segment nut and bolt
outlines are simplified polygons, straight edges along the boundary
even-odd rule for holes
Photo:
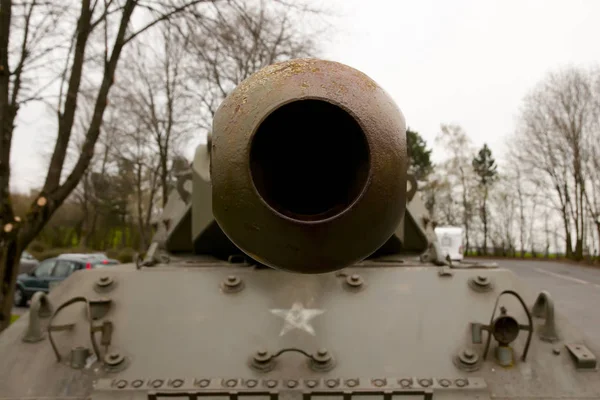
[[[294,388],[298,385],[298,381],[294,380],[288,380],[286,384],[288,388]]]
[[[250,379],[246,381],[246,386],[250,388],[252,388],[256,387],[257,383],[258,383],[257,380],[251,379]]]
[[[399,384],[404,388],[408,388],[412,387],[413,382],[412,379],[404,378],[399,380]]]
[[[159,388],[164,384],[164,380],[160,379],[155,379],[157,380],[152,381],[151,386],[154,388]]]
[[[229,276],[228,276],[225,282],[225,285],[229,287],[235,287],[239,285],[241,281],[237,276],[231,275]]]
[[[467,349],[463,349],[459,356],[460,362],[467,365],[473,365],[477,363],[479,358],[477,354],[471,349],[469,348],[465,348]]]
[[[305,381],[305,385],[310,388],[313,388],[317,386],[318,382],[319,381],[315,380],[310,379]]]
[[[346,282],[348,285],[354,288],[358,288],[362,286],[364,282],[361,276],[357,274],[354,274],[347,277]]]
[[[181,379],[175,379],[170,383],[172,387],[178,388],[182,386],[183,384],[183,380]]]
[[[377,387],[382,387],[386,385],[386,380],[384,379],[373,379],[372,382],[373,385]]]
[[[143,380],[137,379],[133,381],[131,385],[135,388],[138,388],[142,386],[143,384]]]
[[[418,381],[420,385],[424,387],[428,387],[432,385],[433,383],[432,379],[426,378],[428,379],[421,379]]]
[[[459,379],[456,379],[455,382],[456,386],[460,387],[464,387],[468,385],[468,380],[463,378]]]
[[[107,365],[112,366],[116,366],[120,364],[124,361],[124,358],[120,353],[114,352],[108,354],[104,357],[104,361]]]
[[[344,383],[349,387],[355,387],[359,384],[358,379],[349,379]]]
[[[437,382],[443,387],[449,387],[451,385],[451,381],[448,379],[441,379]]]
[[[108,276],[101,276],[96,283],[98,287],[106,287],[112,284],[113,282],[113,280]]]
[[[332,359],[331,355],[330,354],[327,349],[323,348],[322,348],[318,350],[316,354],[312,357],[314,361],[320,364],[324,364],[329,363]]]
[[[123,389],[124,388],[127,386],[127,381],[125,380],[119,380],[116,384],[117,388]]]
[[[242,280],[238,277],[234,275],[229,275],[223,280],[222,285],[223,290],[224,290],[231,293],[236,292],[242,290],[244,286]]]
[[[277,386],[277,381],[273,380],[267,380],[266,382],[266,386],[269,388],[273,388]]]
[[[254,356],[254,361],[259,363],[263,363],[267,362],[271,359],[271,355],[270,354],[267,350],[263,349],[259,349]]]
[[[207,387],[210,383],[210,380],[206,379],[203,379],[195,381],[195,385],[199,387],[203,388]]]
[[[237,385],[237,381],[234,379],[230,379],[225,382],[225,386],[231,388],[235,387]]]
[[[468,279],[468,284],[474,291],[481,292],[488,292],[493,290],[494,286],[492,282],[491,278],[483,275],[478,275]]]
[[[335,379],[328,379],[326,382],[326,386],[330,388],[334,388],[338,385],[338,381]]]

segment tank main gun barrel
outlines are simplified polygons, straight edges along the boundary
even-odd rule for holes
[[[230,240],[250,257],[273,268],[302,273],[320,273],[338,270],[366,258],[388,240],[402,219],[405,211],[407,169],[406,128],[404,116],[390,97],[378,84],[361,72],[339,63],[315,59],[302,59],[269,65],[243,81],[225,100],[214,115],[210,157],[213,214],[218,224]]]

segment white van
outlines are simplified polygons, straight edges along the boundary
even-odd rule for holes
[[[435,232],[439,242],[443,257],[445,258],[449,255],[452,261],[462,261],[464,249],[463,244],[463,229],[460,227],[452,227],[449,226],[445,227],[436,227]]]

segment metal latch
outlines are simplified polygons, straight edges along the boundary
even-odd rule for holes
[[[576,368],[583,369],[595,369],[597,364],[596,357],[585,345],[581,344],[565,344],[575,362]]]

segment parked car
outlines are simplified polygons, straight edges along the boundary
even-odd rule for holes
[[[59,259],[70,258],[70,259],[75,258],[82,259],[86,260],[101,261],[103,265],[111,265],[121,263],[117,260],[109,258],[106,254],[102,253],[66,253],[58,256]],[[101,264],[97,264],[98,266]]]
[[[40,264],[28,273],[20,274],[17,279],[17,285],[14,296],[14,306],[25,306],[35,292],[41,291],[47,293],[55,286],[71,275],[74,271],[98,268],[118,264],[118,261],[99,257],[82,257],[86,255],[62,255],[58,257],[45,260],[39,263]]]
[[[27,251],[23,251],[21,255],[19,266],[19,272],[20,274],[24,273],[28,273],[33,269],[39,264],[39,261],[28,252]]]

